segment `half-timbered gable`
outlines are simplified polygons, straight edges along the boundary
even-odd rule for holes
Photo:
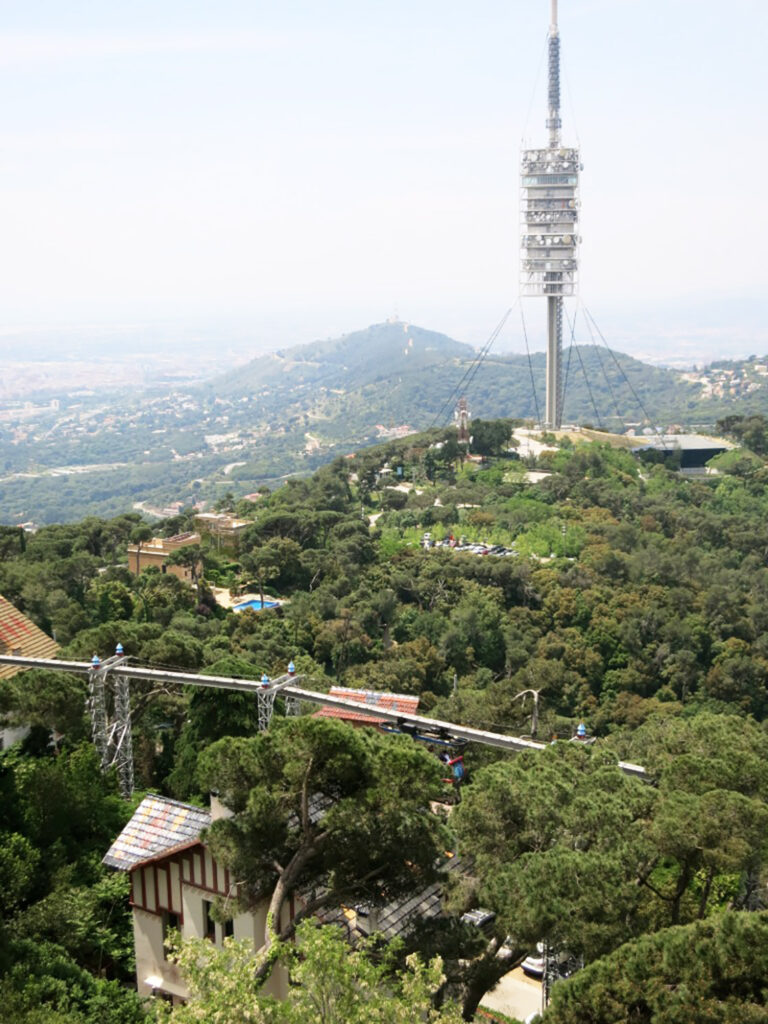
[[[201,837],[213,819],[209,811],[152,794],[144,798],[131,819],[103,859],[105,864],[130,873],[138,991],[143,995],[160,994],[177,1001],[185,999],[188,993],[176,966],[166,959],[168,933],[177,929],[183,938],[198,937],[220,944],[228,937],[252,942],[256,951],[262,944],[266,920],[266,903],[252,912],[240,913],[237,907],[237,887],[228,870],[216,862]],[[284,983],[281,972],[277,972],[269,988],[278,996]],[[214,914],[215,903],[220,911]],[[228,905],[233,911],[227,916]]]

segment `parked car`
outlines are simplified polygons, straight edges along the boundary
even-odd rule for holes
[[[535,952],[530,954],[522,961],[521,966],[524,973],[532,977],[543,978],[545,967],[545,963],[543,945],[539,942]]]
[[[462,923],[472,924],[487,932],[495,919],[496,916],[495,912],[487,910],[483,908],[477,908],[464,913],[461,918]]]

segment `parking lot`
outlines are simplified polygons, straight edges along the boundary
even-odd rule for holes
[[[480,542],[474,543],[457,543],[455,539],[447,538],[440,540],[433,540],[430,534],[425,533],[422,538],[422,545],[425,549],[444,548],[458,552],[472,553],[478,555],[493,555],[499,557],[507,557],[512,556],[517,557],[518,553],[514,550],[500,545],[492,545]]]

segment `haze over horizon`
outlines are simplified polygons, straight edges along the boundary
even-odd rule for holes
[[[302,0],[276,5],[233,0],[122,5],[44,2],[5,10],[0,18],[0,81],[8,97],[2,121],[4,242],[0,256],[4,288],[0,348],[29,356],[22,339],[43,331],[64,349],[78,330],[103,345],[139,344],[139,338],[231,337],[248,346],[248,354],[350,332],[393,315],[480,346],[518,294],[518,192],[520,143],[545,144],[544,76],[549,0],[478,0],[471,13],[456,2],[365,4],[333,0],[321,8]],[[581,297],[612,347],[640,357],[696,361],[768,351],[763,245],[768,215],[747,170],[762,167],[768,145],[760,132],[767,74],[762,52],[768,9],[756,0],[736,0],[728,6],[690,0],[560,0],[563,71],[563,140],[582,147]],[[543,308],[527,299],[525,312],[531,348],[543,348]],[[496,351],[524,350],[519,313],[513,314]],[[585,327],[577,327],[576,341],[590,343]]]

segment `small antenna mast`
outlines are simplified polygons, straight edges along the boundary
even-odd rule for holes
[[[549,142],[550,148],[559,148],[561,122],[560,113],[560,43],[558,25],[558,0],[551,0],[551,14],[548,45],[548,105],[549,115],[547,121],[547,127],[550,133]]]

